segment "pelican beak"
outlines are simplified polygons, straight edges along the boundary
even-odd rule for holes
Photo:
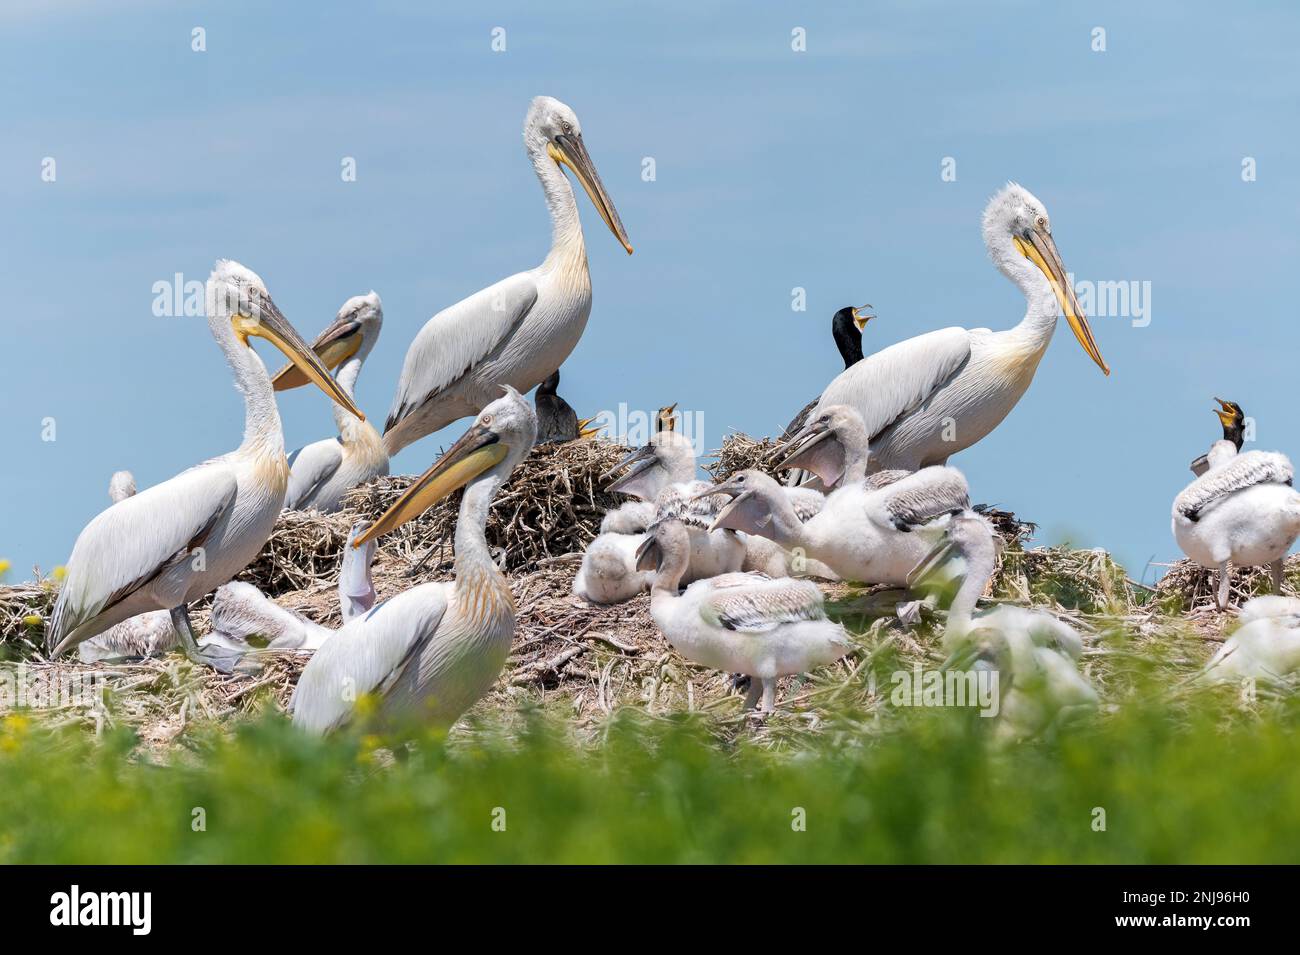
[[[578,439],[583,440],[595,437],[604,429],[598,426],[591,427],[593,421],[597,420],[597,416],[581,419],[577,422],[578,430]]]
[[[756,494],[751,489],[738,493],[733,489],[722,491],[721,486],[710,493],[727,493],[733,498],[716,514],[707,531],[711,533],[719,529],[741,530],[748,533],[753,533],[759,527],[766,525],[770,518],[765,518],[758,522],[757,528],[752,524],[742,522],[733,526],[726,523],[730,516],[749,501]]]
[[[260,296],[249,308],[237,311],[232,320],[236,331],[247,342],[247,336],[256,336],[267,340],[283,353],[298,370],[336,402],[362,421],[365,416],[338,384],[322,362],[283,315],[269,296]]]
[[[1045,231],[1035,227],[1026,230],[1022,236],[1013,236],[1013,240],[1021,253],[1038,267],[1050,281],[1059,305],[1076,338],[1085,351],[1107,376],[1110,370],[1102,357],[1073,287],[1068,282],[1066,271],[1052,236]]]
[[[657,462],[654,449],[651,445],[647,444],[631,452],[612,468],[600,475],[599,480],[604,481],[625,467],[630,470],[606,486],[606,490],[613,492],[623,487],[634,478],[655,466]]]
[[[338,318],[323,331],[312,345],[312,349],[324,366],[332,372],[359,350],[363,338],[361,323],[350,315]],[[283,391],[309,384],[309,379],[295,364],[289,363],[278,370],[272,378],[274,391]]]
[[[870,319],[877,317],[869,310],[873,307],[869,304],[860,307],[852,309],[852,313],[854,324],[861,333]]]
[[[786,442],[776,447],[772,453],[773,458],[778,460],[773,470],[783,470],[794,467],[800,467],[795,461],[820,443],[834,434],[827,423],[815,420],[802,428]]]
[[[924,582],[940,568],[949,561],[955,551],[955,546],[951,539],[945,534],[931,551],[918,563],[908,575],[907,580],[907,587],[911,589]]]
[[[657,542],[653,535],[647,535],[638,547],[635,553],[635,567],[638,572],[657,571],[660,557],[660,553]]]
[[[606,191],[580,134],[560,134],[547,144],[548,153],[555,162],[567,166],[572,170],[610,230],[630,255],[633,251],[621,220],[611,198]]]
[[[372,526],[354,540],[353,547],[359,547],[417,517],[432,506],[504,460],[509,450],[491,429],[476,423],[436,462],[414,482]]]

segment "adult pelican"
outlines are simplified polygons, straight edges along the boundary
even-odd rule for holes
[[[515,630],[515,609],[509,584],[495,563],[484,535],[489,508],[498,489],[533,447],[537,424],[532,408],[515,389],[507,386],[505,395],[484,407],[469,430],[366,531],[352,542],[359,547],[413,519],[440,500],[464,486],[455,533],[455,580],[418,585],[376,606],[325,641],[303,671],[291,703],[294,723],[311,733],[324,734],[350,719],[354,700],[365,694],[377,699],[377,715],[388,723],[415,720],[449,726],[490,689],[503,668]]]
[[[1020,288],[1027,301],[1027,313],[1016,327],[1002,331],[951,327],[911,338],[872,354],[841,373],[824,391],[817,407],[844,403],[857,409],[863,417],[871,447],[871,470],[892,469],[916,470],[927,465],[944,464],[951,455],[980,441],[1004,419],[1026,391],[1055,330],[1059,307],[1084,350],[1105,373],[1109,374],[1055,245],[1048,215],[1043,203],[1014,182],[995,194],[983,213],[983,235],[988,252],[997,268]]]
[[[572,187],[560,167],[570,167],[604,221],[629,254],[633,252],[623,225],[587,151],[578,118],[569,106],[546,96],[533,99],[523,129],[525,148],[543,189],[553,224],[552,248],[540,267],[508,277],[439,312],[422,328],[408,350],[385,429],[384,442],[390,456],[416,440],[478,411],[497,396],[499,384],[508,384],[526,393],[562,365],[583,333],[590,312],[591,288],[584,240]]]
[[[289,475],[279,415],[268,370],[249,343],[252,336],[265,338],[277,347],[329,396],[359,417],[363,416],[273,302],[260,276],[234,261],[218,260],[206,288],[208,327],[225,355],[245,404],[245,435],[239,448],[113,504],[89,523],[76,539],[45,642],[53,657],[128,618],[154,610],[168,610],[184,650],[195,662],[211,660],[199,652],[188,617],[188,603],[231,579],[254,559],[268,538],[284,501]]]
[[[339,435],[310,444],[291,453],[289,459],[291,471],[285,506],[297,510],[312,509],[327,513],[338,510],[347,491],[374,478],[389,474],[389,460],[378,432],[370,423],[353,415],[346,407],[335,402],[333,412]],[[339,310],[335,319],[318,337],[311,347],[324,365],[335,371],[335,379],[348,398],[354,400],[356,383],[363,363],[377,341],[383,324],[382,302],[373,289],[369,294],[348,299]],[[295,364],[289,363],[271,379],[277,392],[308,384],[308,378]]]
[[[81,643],[78,647],[79,660],[89,663],[108,660],[142,658],[160,654],[174,647],[176,643],[176,634],[168,611],[160,610],[142,614],[124,621]],[[122,469],[110,477],[109,492],[110,503],[116,503],[135,494],[137,489],[133,473]]]
[[[846,369],[850,368],[863,359],[862,336],[868,321],[876,316],[869,311],[872,307],[868,304],[857,308],[847,306],[836,311],[832,318],[832,336]],[[814,398],[793,418],[783,431],[780,440],[787,440],[797,432],[807,420],[809,415],[818,404],[820,398]]]

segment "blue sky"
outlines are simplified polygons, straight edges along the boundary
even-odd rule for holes
[[[234,257],[260,272],[285,313],[310,339],[347,297],[375,288],[385,301],[385,330],[359,381],[359,405],[382,422],[407,345],[434,311],[545,256],[550,226],[519,135],[529,98],[545,92],[571,104],[637,252],[629,259],[581,198],[594,291],[591,323],[565,368],[562,392],[583,415],[620,404],[649,409],[673,401],[701,413],[710,448],[731,429],[771,434],[839,370],[828,321],[837,306],[872,302],[880,318],[868,328],[867,350],[946,325],[1009,327],[1023,316],[1023,299],[987,262],[977,226],[986,197],[1011,178],[1046,202],[1065,263],[1080,280],[1150,282],[1150,324],[1099,317],[1093,329],[1113,373],[1105,379],[1062,326],[1019,408],[984,442],[954,458],[978,497],[1040,523],[1040,539],[1107,547],[1139,576],[1148,561],[1177,558],[1167,515],[1191,461],[1216,435],[1211,396],[1237,399],[1256,420],[1259,447],[1300,448],[1293,384],[1300,329],[1286,287],[1298,264],[1300,15],[1284,4],[1233,8],[1181,3],[916,3],[544,4],[321,3],[293,13],[278,4],[8,0],[0,9],[0,272],[6,292],[0,555],[13,561],[12,581],[64,561],[80,528],[105,505],[110,472],[127,467],[147,486],[239,444],[243,414],[227,370],[201,319],[154,317],[152,284],[178,273],[202,281],[217,257]],[[327,399],[305,388],[280,400],[289,448],[333,433]],[[452,434],[421,440],[395,459],[396,471],[421,471]],[[341,157],[357,158],[357,182],[340,180]],[[808,311],[790,310],[793,287],[807,288]],[[206,29],[207,52],[190,51],[194,26]],[[792,28],[806,29],[807,52],[791,51]],[[57,181],[41,181],[43,157],[57,160]],[[941,181],[942,158],[955,158],[957,181]],[[504,54],[489,47],[495,26],[507,29]],[[1242,182],[1243,157],[1257,161],[1257,181]],[[644,156],[656,158],[656,181],[640,179]],[[1090,49],[1096,26],[1106,29],[1106,52]],[[53,417],[58,440],[42,441],[42,420]]]

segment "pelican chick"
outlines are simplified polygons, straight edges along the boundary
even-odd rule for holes
[[[687,583],[743,569],[749,552],[743,537],[728,530],[714,530],[709,526],[721,505],[709,493],[710,485],[699,480],[667,486],[661,491],[654,507],[654,516],[647,526],[649,532],[659,522],[670,519],[680,521],[686,526],[690,544],[690,558],[681,583]],[[594,603],[609,604],[626,601],[645,591],[651,583],[651,575],[636,568],[636,554],[647,533],[604,532],[596,537],[587,548],[573,584],[573,593]]]
[[[267,651],[315,651],[337,630],[316,623],[299,614],[282,607],[251,584],[235,580],[216,591],[211,616],[211,633],[207,640],[246,654],[253,649],[248,638],[259,637],[265,640]],[[340,615],[344,625],[370,610],[377,599],[370,570],[377,544],[373,540],[359,547],[354,543],[371,525],[365,520],[354,523],[342,552],[337,588]]]
[[[231,579],[260,553],[282,508],[289,477],[282,432],[269,373],[249,341],[253,335],[269,340],[327,395],[362,417],[319,359],[277,308],[260,277],[235,261],[218,260],[205,290],[209,330],[228,361],[245,405],[245,438],[237,450],[210,460],[114,504],[91,520],[76,539],[45,641],[52,658],[124,620],[152,610],[168,610],[184,651],[195,662],[218,664],[220,660],[200,653],[188,616],[188,604]]]
[[[1300,534],[1300,495],[1292,488],[1293,468],[1288,457],[1278,452],[1252,451],[1241,453],[1231,437],[1214,442],[1207,455],[1207,470],[1178,494],[1173,503],[1171,524],[1175,539],[1187,557],[1206,568],[1219,570],[1215,601],[1220,611],[1227,608],[1230,594],[1230,567],[1269,566],[1275,591],[1282,590],[1284,557]],[[1241,411],[1217,411],[1226,430]]]
[[[869,311],[873,307],[869,304],[861,307],[845,307],[836,311],[832,318],[832,336],[846,370],[863,359],[862,338],[866,325],[875,315]],[[810,414],[817,406],[821,396],[813,399],[796,414],[783,431],[779,441],[789,440],[807,421]]]
[[[587,427],[594,418],[579,419],[575,411],[564,398],[558,395],[557,390],[560,380],[560,371],[557,369],[537,387],[534,397],[535,410],[538,420],[538,444],[573,441],[595,435],[600,430]]]
[[[605,514],[600,527],[601,532],[642,533],[654,519],[659,496],[668,487],[694,481],[698,472],[693,442],[673,429],[659,430],[642,446],[632,451],[598,478],[603,482],[623,470],[622,475],[607,485],[607,491],[628,495],[634,499]]]
[[[1003,331],[949,327],[901,341],[869,356],[842,372],[824,390],[817,407],[848,403],[862,415],[870,443],[870,470],[899,469],[910,471],[947,462],[950,456],[980,441],[997,427],[1025,393],[1052,337],[1061,311],[1085,352],[1105,374],[1109,374],[1055,244],[1048,214],[1043,204],[1027,190],[1012,182],[991,198],[983,213],[983,238],[992,263],[1023,292],[1028,308],[1019,325]]]
[[[949,658],[944,667],[960,666],[995,671],[999,677],[999,736],[1011,739],[1024,739],[1098,706],[1098,695],[1076,666],[1082,651],[1082,638],[1072,627],[1048,613],[1005,604],[976,613],[978,601],[992,577],[996,566],[996,535],[990,523],[972,510],[955,515],[944,528],[934,549],[916,566],[910,585],[921,586],[955,558],[964,565],[961,582],[949,606],[942,645]]]
[[[1300,599],[1273,595],[1252,598],[1243,605],[1240,616],[1241,626],[1230,636],[1197,677],[1198,682],[1215,683],[1242,683],[1248,680],[1262,681],[1274,684],[1281,683],[1300,668]]]
[[[875,490],[864,482],[839,488],[827,495],[822,509],[805,522],[800,520],[785,491],[771,476],[754,469],[741,471],[711,490],[732,499],[713,521],[713,528],[727,528],[772,539],[785,549],[820,562],[844,580],[905,586],[911,570],[929,549],[926,539],[915,531],[970,507],[969,494],[964,476],[952,467],[930,467]]]
[[[332,406],[339,437],[317,441],[289,454],[291,471],[285,506],[294,510],[314,510],[331,514],[339,509],[346,492],[375,478],[389,474],[389,459],[379,434],[369,422],[361,419],[337,402]],[[363,364],[378,339],[383,323],[382,302],[373,289],[369,294],[348,299],[339,310],[334,321],[313,342],[313,350],[327,368],[334,369],[337,382],[349,399],[354,399],[356,383]],[[293,364],[288,364],[271,379],[277,392],[307,384],[308,378]]]
[[[515,606],[509,585],[493,558],[484,535],[489,509],[496,492],[534,445],[538,426],[532,406],[513,388],[506,386],[504,396],[488,404],[461,438],[402,494],[377,522],[352,543],[360,547],[411,520],[458,489],[463,489],[455,531],[454,580],[419,585],[382,602],[348,623],[318,649],[302,673],[291,702],[294,723],[310,733],[324,734],[349,721],[355,700],[364,697],[375,702],[375,714],[386,724],[414,721],[449,726],[490,689],[503,668],[515,630]]]
[[[548,96],[533,99],[523,127],[525,149],[543,190],[552,221],[552,242],[549,254],[539,267],[508,277],[439,312],[425,324],[408,349],[383,436],[390,457],[414,441],[461,418],[475,414],[497,396],[499,385],[507,384],[525,393],[541,383],[568,358],[582,335],[590,313],[591,286],[584,240],[573,189],[561,168],[567,166],[582,185],[606,225],[630,255],[633,251],[622,223],[587,150],[578,118],[570,107]]]
[[[638,552],[638,569],[655,571],[651,594],[651,617],[672,646],[688,660],[729,673],[739,673],[752,677],[744,708],[760,705],[765,713],[774,709],[777,679],[833,663],[853,648],[844,627],[826,618],[822,593],[812,582],[785,578],[777,581],[756,573],[732,573],[692,583],[679,595],[679,586],[691,560],[691,541],[685,525],[677,517],[658,521]]]

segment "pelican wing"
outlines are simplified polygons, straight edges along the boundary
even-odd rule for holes
[[[342,445],[339,439],[333,438],[314,442],[291,453],[287,458],[291,469],[285,503],[287,509],[298,509],[311,500],[328,480],[338,471],[343,459]]]
[[[862,415],[870,440],[874,438],[905,414],[919,407],[953,377],[969,358],[971,333],[965,328],[950,327],[907,339],[866,357],[841,373],[827,386],[818,403],[818,409],[834,404],[848,404]]]
[[[876,523],[906,532],[929,523],[942,516],[970,508],[968,484],[959,470],[945,466],[931,466],[900,479],[869,495],[866,500],[867,515]]]
[[[238,485],[232,472],[212,461],[122,500],[100,513],[86,526],[76,540],[47,634],[47,646],[54,649],[80,626],[138,591],[172,566],[189,558],[196,548],[202,547],[211,531],[234,504]]]
[[[1285,455],[1275,452],[1252,451],[1237,456],[1227,464],[1198,478],[1178,495],[1174,504],[1175,513],[1195,523],[1205,511],[1234,493],[1259,485],[1268,484],[1292,485],[1294,467]]]
[[[498,351],[524,320],[536,301],[538,292],[534,277],[529,273],[518,273],[480,291],[436,314],[420,330],[407,352],[393,405],[386,422],[385,434],[425,403],[458,382],[473,368]]]
[[[866,485],[869,490],[879,490],[907,477],[914,472],[900,469],[885,469],[866,476]]]
[[[809,520],[821,511],[825,504],[825,495],[818,491],[811,488],[797,487],[783,487],[783,491],[793,508],[798,519],[801,523]]]
[[[824,618],[823,596],[819,588],[810,581],[789,578],[771,579],[759,574],[727,575],[721,585],[715,584],[715,591],[701,604],[700,613],[706,623],[739,632],[758,633],[771,630],[783,624]]]
[[[312,732],[323,734],[346,722],[356,701],[366,694],[383,696],[392,687],[422,646],[435,636],[446,612],[448,587],[447,583],[431,583],[415,587],[380,604],[366,614],[351,621],[321,645],[302,674],[290,704],[295,723]]]

